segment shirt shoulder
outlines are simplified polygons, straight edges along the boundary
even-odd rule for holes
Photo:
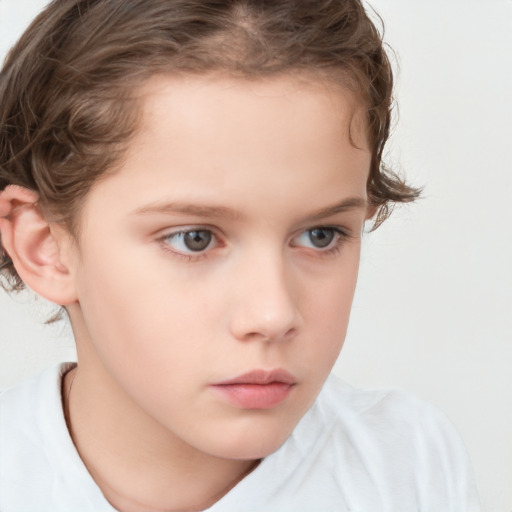
[[[113,512],[80,459],[67,428],[62,408],[61,389],[62,376],[70,369],[73,363],[62,363],[44,371],[39,376],[5,391],[0,396],[0,511],[15,511],[62,512],[72,510],[107,512]]]
[[[419,430],[423,432],[431,428],[450,434],[456,432],[446,416],[441,410],[429,403],[406,391],[393,389],[365,390],[355,388],[334,375],[330,375],[325,384],[312,410],[319,409],[327,422],[355,424],[365,430],[385,430],[389,427],[394,431]]]
[[[343,458],[350,461],[351,468],[357,468],[366,475],[378,492],[381,503],[389,502],[388,509],[403,510],[392,502],[401,495],[403,503],[408,502],[426,511],[475,511],[480,509],[473,469],[465,446],[460,436],[445,414],[438,408],[408,392],[399,390],[362,390],[354,388],[335,376],[331,375],[311,412],[313,416],[322,416],[323,430],[329,431],[324,441]]]

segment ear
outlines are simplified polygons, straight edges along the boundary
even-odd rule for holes
[[[26,285],[40,295],[49,300],[60,305],[68,305],[77,301],[74,286],[73,276],[69,269],[71,242],[71,235],[65,230],[49,224],[44,217],[38,204],[38,193],[12,184],[0,193],[0,230],[2,246],[12,260],[18,274]]]

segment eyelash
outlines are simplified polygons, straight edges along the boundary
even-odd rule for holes
[[[193,262],[202,260],[210,256],[210,251],[219,245],[220,237],[216,235],[214,230],[208,227],[202,226],[195,226],[168,233],[158,239],[163,249],[175,257],[182,258],[188,261]],[[171,248],[170,244],[168,243],[170,239],[191,233],[194,232],[207,232],[211,234],[213,242],[213,247],[207,246],[204,250],[195,252],[185,253],[179,251]],[[328,226],[319,225],[303,231],[292,239],[292,240],[311,232],[315,230],[332,230],[334,235],[332,242],[325,248],[311,248],[314,252],[321,256],[337,255],[341,250],[345,242],[351,238],[351,234],[347,230],[334,226]],[[301,247],[299,246],[292,246],[293,247]]]
[[[317,247],[309,247],[312,251],[320,256],[329,256],[338,254],[341,250],[344,244],[350,237],[349,232],[336,226],[315,226],[304,231],[291,240],[295,240],[300,237],[309,234],[311,237],[312,232],[324,230],[332,231],[333,237],[332,239],[325,248]],[[300,247],[302,246],[296,245],[293,247]],[[303,246],[301,247],[308,248]]]
[[[205,250],[196,252],[192,251],[189,253],[184,253],[171,248],[170,244],[167,242],[172,238],[176,238],[181,235],[185,235],[194,232],[206,232],[211,233],[214,244],[213,248],[218,245],[220,238],[211,228],[203,226],[194,226],[167,233],[158,239],[163,249],[175,257],[184,259],[187,261],[198,261],[209,257],[210,248],[210,243]]]

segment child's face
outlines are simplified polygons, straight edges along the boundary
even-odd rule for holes
[[[175,443],[217,456],[238,459],[261,458],[279,447],[314,401],[343,344],[357,276],[362,228],[366,215],[366,183],[371,162],[358,109],[351,94],[340,89],[279,78],[251,81],[208,77],[163,77],[153,80],[141,90],[144,103],[143,119],[119,172],[100,180],[90,191],[82,211],[79,247],[72,266],[79,303],[69,308],[78,343],[80,369],[97,377],[104,397],[116,389],[116,400],[130,402],[131,412],[140,410]],[[250,385],[241,376],[255,370],[275,383]],[[351,121],[354,145],[350,142],[348,129]]]

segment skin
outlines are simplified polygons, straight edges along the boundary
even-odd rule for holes
[[[97,182],[87,196],[80,218],[79,241],[74,244],[69,234],[57,234],[62,262],[71,274],[77,301],[67,306],[77,343],[78,367],[65,377],[65,407],[73,439],[86,466],[110,502],[121,511],[200,510],[215,502],[258,464],[259,460],[279,448],[315,400],[343,345],[357,276],[362,226],[368,216],[366,189],[370,160],[363,128],[362,112],[350,91],[286,76],[250,81],[218,76],[168,77],[154,78],[139,91],[143,107],[141,124],[118,171]],[[286,400],[266,410],[233,406],[210,386],[254,369],[286,369],[296,380]],[[180,232],[189,229],[211,232],[212,242],[204,251],[188,250]],[[327,247],[318,247],[311,231],[316,227],[324,238],[334,237]]]

